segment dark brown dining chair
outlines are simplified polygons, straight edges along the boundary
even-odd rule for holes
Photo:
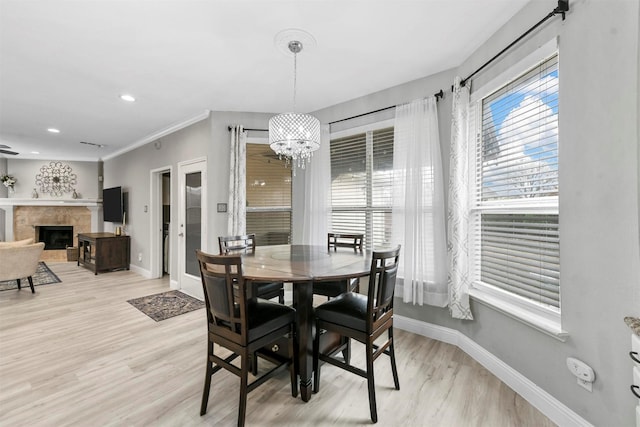
[[[208,343],[206,373],[200,415],[204,415],[207,410],[212,375],[223,368],[240,377],[240,394],[238,414],[238,426],[244,426],[248,393],[284,368],[289,367],[292,397],[296,397],[298,393],[295,363],[296,350],[294,346],[295,312],[293,308],[270,301],[249,298],[247,294],[247,284],[243,276],[242,259],[240,255],[211,255],[196,250],[199,264],[206,306],[208,330]],[[250,359],[253,354],[257,354],[277,365],[250,383],[248,382]],[[288,351],[286,356],[269,350],[270,345],[284,337],[287,337]],[[233,353],[224,359],[215,354],[214,344],[224,347]],[[240,368],[230,363],[240,356]],[[221,394],[228,391],[220,390]]]
[[[363,234],[345,233],[332,233],[328,233],[327,242],[328,250],[332,249],[335,251],[338,247],[342,247],[351,248],[355,251],[363,251],[363,240],[364,236]]]
[[[354,278],[336,281],[318,281],[313,283],[313,294],[327,296],[328,298],[335,297],[345,292],[354,291],[359,292],[359,278]],[[336,251],[338,247],[351,249],[355,252],[362,252],[363,248],[363,234],[328,233],[327,244],[328,250]]]
[[[363,377],[367,379],[371,420],[376,424],[377,416],[373,362],[382,354],[389,355],[396,390],[400,389],[395,359],[393,333],[393,302],[400,249],[400,245],[393,250],[377,252],[373,251],[367,296],[352,292],[345,293],[315,308],[316,331],[325,330],[339,333],[348,338],[352,338],[364,344],[366,349],[366,371],[332,357],[337,351],[320,354],[319,349],[320,334],[316,334],[314,341],[313,356],[314,382],[313,386],[314,392],[318,392],[320,383],[320,361],[326,362]],[[382,344],[375,344],[375,340],[379,338],[387,330],[389,338]]]
[[[256,243],[255,234],[246,234],[248,235],[230,236],[219,236],[219,244],[220,254],[248,253],[255,252]],[[267,299],[278,298],[279,304],[284,304],[284,284],[281,282],[252,282],[254,292],[253,295],[260,298]]]

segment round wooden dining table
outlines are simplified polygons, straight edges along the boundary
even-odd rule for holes
[[[249,280],[292,283],[294,305],[297,314],[297,334],[299,362],[299,376],[302,401],[309,401],[312,391],[312,357],[313,335],[313,285],[314,281],[335,280],[368,276],[371,264],[371,252],[357,252],[349,250],[330,251],[326,246],[294,245],[277,245],[255,247],[255,252],[243,254],[243,263],[244,277]]]

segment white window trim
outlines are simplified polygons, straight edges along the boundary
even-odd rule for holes
[[[487,306],[563,342],[566,341],[569,334],[561,328],[561,316],[558,311],[538,305],[516,295],[510,294],[500,289],[478,282],[473,282],[469,292],[470,297],[474,300]]]
[[[292,212],[292,208],[290,207],[282,206],[284,207],[276,206],[270,206],[268,207],[246,207],[246,212],[248,213],[273,212]]]
[[[535,66],[541,62],[557,53],[559,56],[558,47],[558,38],[556,37],[547,42],[534,51],[482,86],[476,89],[472,87],[472,93],[470,96],[470,103],[474,103],[499,89],[509,83],[529,69]]]
[[[556,339],[565,342],[569,334],[561,328],[561,311],[552,307],[547,307],[479,281],[472,281],[469,291],[469,295],[472,299]],[[554,54],[558,51],[558,40],[554,38],[495,78],[474,92],[470,98],[471,104],[476,104],[489,94],[500,88],[536,64]],[[559,214],[558,197],[539,198],[535,202],[527,201],[497,201],[485,202],[470,210],[470,215],[481,208],[483,212],[490,211],[498,213],[504,210],[510,212],[516,209],[524,213],[540,213]],[[476,277],[474,270],[476,257],[471,247],[471,255],[469,265],[470,277]],[[476,165],[474,155],[470,153],[470,178],[474,180]],[[473,188],[475,184],[471,182],[469,188]],[[472,132],[475,136],[477,128]],[[473,138],[474,146],[475,151],[475,138]],[[480,121],[476,120],[477,127]]]
[[[477,207],[471,208],[471,212],[478,210],[482,210],[483,212],[506,213],[512,213],[515,209],[523,213],[540,214],[559,214],[559,209],[558,207],[559,201],[557,196],[549,196],[532,199],[502,200],[491,200],[477,203]]]
[[[268,145],[269,141],[268,137],[263,136],[247,135],[246,142],[248,144],[263,144]]]
[[[331,140],[354,135],[356,134],[365,133],[368,131],[374,131],[391,127],[395,126],[395,119],[389,119],[377,122],[366,125],[350,128],[338,131],[332,132],[330,136]]]

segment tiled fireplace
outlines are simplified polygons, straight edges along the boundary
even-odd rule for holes
[[[66,260],[66,246],[77,246],[77,234],[94,232],[102,230],[101,212],[102,208],[100,204],[95,201],[81,200],[64,200],[14,199],[0,199],[0,209],[5,210],[5,237],[7,241],[31,238],[38,242],[46,233],[51,241],[42,258],[46,260]],[[63,241],[70,236],[71,241]]]

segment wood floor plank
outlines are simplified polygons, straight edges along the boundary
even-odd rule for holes
[[[224,371],[214,374],[208,411],[204,417],[199,416],[206,357],[206,318],[203,309],[158,322],[154,321],[126,302],[130,299],[170,290],[168,278],[148,280],[128,270],[96,275],[72,262],[49,263],[49,267],[62,279],[61,283],[36,287],[36,292],[11,290],[0,292],[0,426],[194,426],[203,425],[236,426],[239,385],[238,378]],[[401,390],[394,390],[390,366],[385,356],[375,363],[379,426],[553,426],[553,423],[461,350],[453,346],[396,329],[396,351]],[[370,425],[366,380],[325,364],[320,391],[307,403],[291,397],[287,371],[264,384],[249,395],[246,425],[303,426]],[[353,362],[364,367],[364,348],[354,342],[352,353]]]

